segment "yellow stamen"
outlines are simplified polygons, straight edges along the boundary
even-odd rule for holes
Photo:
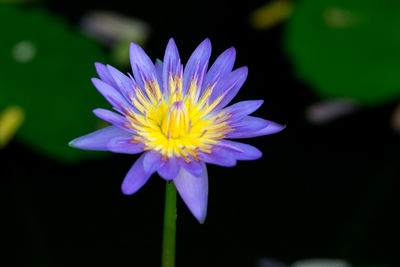
[[[126,115],[132,129],[136,130],[135,142],[140,142],[144,143],[146,151],[152,149],[158,151],[163,155],[163,159],[170,158],[174,156],[180,157],[188,163],[191,159],[198,160],[198,152],[211,153],[211,149],[218,141],[226,136],[226,133],[232,130],[226,121],[229,116],[222,111],[214,114],[210,112],[223,100],[220,96],[211,103],[209,101],[213,88],[212,86],[207,88],[199,99],[200,89],[197,85],[196,79],[192,79],[186,94],[182,94],[182,76],[169,74],[168,89],[162,94],[156,81],[148,81],[145,85],[145,92],[136,87],[136,97],[132,97],[132,104],[142,113],[140,114],[131,112]]]
[[[173,103],[169,109],[167,117],[163,120],[161,128],[163,133],[169,137],[176,138],[184,136],[187,133],[189,124],[188,116],[186,108],[182,101],[177,101]]]

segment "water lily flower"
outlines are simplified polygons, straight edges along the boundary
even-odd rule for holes
[[[234,166],[237,160],[255,160],[263,155],[258,149],[250,145],[227,139],[246,138],[271,134],[281,131],[283,126],[273,122],[249,115],[262,105],[263,100],[248,100],[227,106],[235,96],[245,81],[248,71],[246,66],[233,70],[236,53],[233,47],[223,52],[208,69],[211,47],[209,39],[204,40],[194,51],[184,67],[181,61],[176,44],[171,37],[166,49],[163,61],[158,60],[154,63],[139,45],[130,43],[130,58],[133,76],[123,74],[112,66],[94,63],[100,79],[93,77],[92,82],[98,90],[108,101],[116,112],[100,108],[92,111],[97,116],[112,125],[76,139],[70,142],[71,147],[92,150],[105,150],[117,153],[135,154],[144,152],[136,161],[128,172],[122,184],[122,192],[129,195],[138,191],[156,171],[163,179],[173,182],[179,194],[193,215],[202,223],[205,219],[207,210],[208,188],[208,177],[205,163],[229,167]]]

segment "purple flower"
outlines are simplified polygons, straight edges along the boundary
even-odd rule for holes
[[[184,67],[181,62],[175,42],[171,37],[167,46],[163,61],[158,61],[154,64],[140,46],[134,43],[130,44],[130,57],[133,75],[125,75],[112,66],[95,63],[99,79],[93,77],[92,81],[97,89],[108,101],[116,112],[103,109],[94,109],[94,114],[112,125],[71,141],[70,145],[76,148],[92,150],[106,150],[117,153],[134,154],[144,152],[137,160],[128,172],[122,184],[122,193],[133,194],[145,184],[153,173],[157,172],[164,180],[173,181],[178,192],[191,212],[202,223],[206,217],[208,193],[208,177],[205,163],[227,166],[234,166],[237,160],[255,160],[263,155],[258,149],[250,145],[226,139],[252,137],[271,134],[281,131],[284,127],[276,123],[249,115],[262,105],[263,100],[253,100],[243,101],[226,107],[239,91],[247,76],[247,67],[242,67],[232,71],[235,59],[235,49],[232,47],[223,52],[208,70],[208,65],[211,52],[211,44],[209,39],[204,40],[195,50]]]

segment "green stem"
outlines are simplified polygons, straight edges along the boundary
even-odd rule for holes
[[[176,195],[177,195],[175,186],[173,182],[166,182],[165,208],[164,215],[163,243],[162,246],[162,262],[161,267],[175,267],[175,254],[176,232]]]

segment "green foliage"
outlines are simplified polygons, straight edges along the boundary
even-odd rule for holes
[[[1,4],[0,9],[0,111],[10,105],[18,105],[25,111],[26,119],[17,133],[17,138],[31,147],[51,157],[65,161],[70,161],[104,153],[93,153],[70,148],[67,144],[73,139],[103,126],[100,121],[90,111],[97,107],[109,107],[106,102],[90,82],[90,78],[96,76],[94,65],[95,61],[108,62],[104,52],[97,44],[76,32],[78,31],[61,20],[37,9],[20,9],[12,5]]]
[[[396,0],[329,0],[325,1],[315,0],[304,0],[297,3],[292,16],[288,22],[286,34],[286,47],[298,76],[310,84],[312,88],[319,96],[329,98],[340,98],[345,97],[355,99],[361,103],[369,105],[374,105],[383,103],[400,96],[400,1]]]

